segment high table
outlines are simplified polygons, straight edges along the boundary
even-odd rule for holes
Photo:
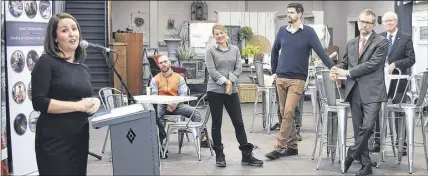
[[[134,96],[134,98],[137,102],[138,103],[160,104],[172,104],[185,102],[195,100],[197,100],[197,97],[189,96],[175,96],[157,95],[136,95],[138,96]]]

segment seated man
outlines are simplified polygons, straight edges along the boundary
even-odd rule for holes
[[[158,58],[158,65],[161,71],[160,73],[153,77],[150,84],[151,90],[151,94],[154,95],[182,96],[187,96],[188,89],[189,89],[185,82],[185,79],[179,74],[175,72],[171,69],[171,62],[167,56],[162,56]],[[192,107],[184,103],[178,104],[157,104],[157,124],[159,128],[160,132],[160,136],[161,142],[166,137],[165,128],[163,123],[164,115],[181,115],[189,119],[196,107]],[[208,143],[206,135],[208,134],[206,129],[203,129],[201,136],[201,147],[208,147]],[[191,119],[194,122],[200,122],[202,119],[200,113],[196,110]]]

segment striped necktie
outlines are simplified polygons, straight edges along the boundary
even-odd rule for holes
[[[362,53],[364,48],[366,39],[365,38],[361,38],[360,41],[359,54],[358,59],[360,59]]]
[[[388,38],[388,57],[390,53],[392,48],[392,43],[393,45],[392,40],[393,36],[391,35],[389,35]]]

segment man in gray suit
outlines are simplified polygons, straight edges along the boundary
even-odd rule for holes
[[[354,145],[349,147],[345,161],[345,172],[347,171],[354,160],[360,160],[362,166],[356,175],[368,175],[372,174],[372,163],[369,155],[368,140],[373,133],[375,123],[379,117],[378,116],[381,107],[381,103],[387,101],[386,88],[384,78],[385,73],[384,69],[387,52],[387,40],[373,31],[376,23],[376,15],[372,10],[366,9],[360,13],[359,18],[358,25],[361,35],[353,39],[348,42],[345,50],[343,62],[331,68],[330,78],[336,82],[338,76],[346,77],[348,78],[345,89],[345,101],[350,102],[355,141]]]
[[[379,34],[388,39],[388,55],[387,53],[388,70],[389,74],[393,74],[395,75],[399,73],[397,69],[401,70],[401,74],[410,75],[410,68],[414,65],[415,61],[415,56],[412,39],[411,35],[402,31],[397,28],[398,20],[397,15],[393,12],[387,12],[382,16],[382,21],[385,27],[385,32]],[[396,104],[400,102],[404,93],[407,83],[407,79],[400,79],[396,95],[395,91],[397,84],[397,80],[392,80],[389,89],[388,93],[388,97],[392,99],[393,97],[392,103]],[[380,137],[379,120],[376,124],[376,129],[375,142],[373,146],[372,152],[380,152]],[[396,118],[395,128],[397,133],[398,134],[398,126],[399,122]],[[403,117],[404,113],[397,112],[395,116],[398,117]],[[403,156],[407,155],[406,148],[403,148]],[[406,147],[407,145],[405,141],[404,146]],[[406,140],[406,134],[403,139]],[[398,135],[397,136],[398,141]]]

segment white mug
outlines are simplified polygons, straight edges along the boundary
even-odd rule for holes
[[[151,87],[146,87],[146,95],[151,95]]]

